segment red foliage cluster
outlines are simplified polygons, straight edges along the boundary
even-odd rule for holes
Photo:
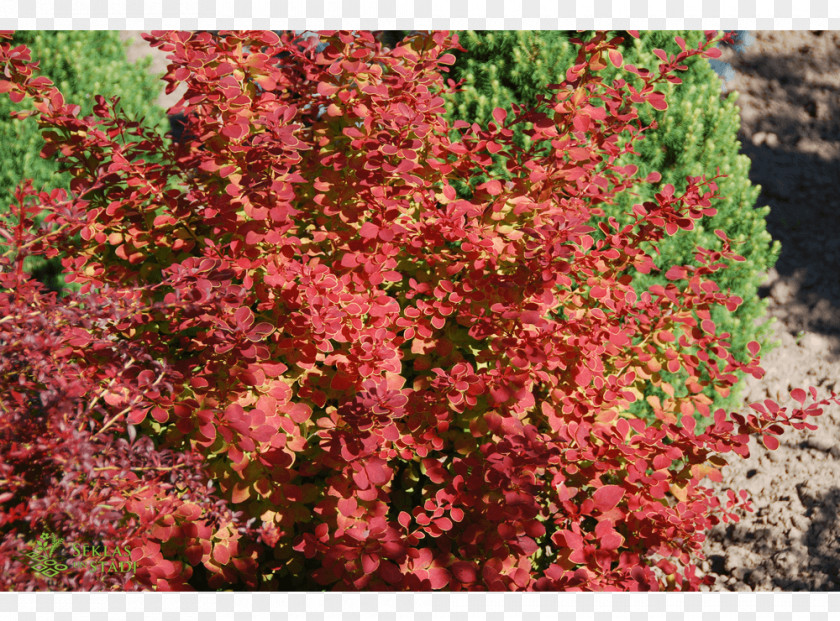
[[[146,528],[156,521],[170,519],[189,502],[206,504],[207,513],[219,518],[231,513],[220,498],[216,508],[207,503],[212,496],[195,455],[157,448],[149,436],[141,436],[119,424],[127,409],[116,412],[110,406],[118,393],[137,395],[150,390],[142,387],[144,376],[155,371],[157,385],[165,376],[162,364],[155,362],[141,346],[126,341],[116,346],[105,326],[125,312],[118,301],[92,295],[57,300],[54,293],[44,293],[36,282],[20,279],[16,273],[0,273],[4,292],[0,294],[0,379],[3,389],[0,398],[0,531],[3,535],[0,545],[1,585],[7,589],[95,590],[112,588],[127,589],[143,587],[132,573],[104,573],[89,565],[80,571],[62,572],[50,582],[32,570],[33,563],[24,557],[37,535],[49,531],[61,531],[66,541],[55,559],[69,561],[70,544],[114,547],[144,541]],[[180,570],[150,549],[139,574],[164,570],[173,587],[179,585]],[[139,519],[127,518],[126,511],[136,514]],[[104,424],[97,424],[94,417],[100,416]]]
[[[146,39],[169,54],[168,91],[183,83],[184,139],[172,145],[121,114],[117,102],[98,97],[93,116],[84,118],[41,76],[24,48],[0,47],[1,91],[33,99],[47,141],[43,155],[58,157],[75,175],[70,196],[21,190],[20,203],[48,210],[44,231],[8,230],[18,252],[63,253],[67,278],[82,284],[83,296],[61,300],[40,294],[9,261],[0,344],[19,343],[21,371],[4,372],[4,424],[11,434],[38,408],[33,396],[66,392],[70,399],[50,409],[50,447],[73,445],[119,465],[122,479],[97,482],[89,459],[68,451],[62,465],[89,478],[67,480],[66,496],[111,504],[123,514],[140,585],[163,589],[201,587],[490,590],[695,589],[704,581],[694,564],[706,530],[744,503],[733,491],[721,502],[702,481],[726,463],[723,454],[748,455],[748,436],[759,433],[770,447],[785,424],[799,429],[829,400],[790,412],[771,403],[750,416],[709,411],[703,385],[729,390],[739,369],[761,377],[757,356],[748,366],[735,360],[709,317],[712,305],[741,303],[705,278],[735,254],[724,234],[721,253],[697,249],[696,265],[674,266],[667,272],[672,284],[635,295],[626,268],[655,269],[646,247],[714,212],[715,181],[692,177],[681,196],[665,185],[651,202],[635,206],[633,223],[622,227],[598,208],[622,189],[659,180],[615,163],[643,134],[636,107],[667,105],[656,85],[675,77],[689,55],[716,55],[714,36],[649,70],[626,66],[645,86],[603,82],[598,73],[609,62],[622,65],[615,41],[600,34],[581,45],[578,61],[535,109],[496,110],[488,127],[446,122],[443,112],[444,75],[458,41],[443,32],[416,35],[387,50],[369,33],[323,33],[319,39],[269,32],[153,33]],[[657,401],[654,424],[633,418],[627,408],[649,381],[672,393],[659,371],[688,369],[690,397]],[[2,496],[0,529],[52,515],[36,501],[47,493],[26,480],[30,503]],[[489,180],[459,199],[452,184],[478,176],[498,153],[507,159],[512,181]],[[183,467],[156,478],[126,474],[163,453]],[[4,476],[27,476],[6,447],[0,453]],[[514,145],[513,124],[531,122],[529,150]],[[146,439],[151,452],[137,455],[122,435]],[[715,419],[702,434],[695,429],[695,413]],[[195,482],[186,488],[170,478],[187,470]],[[65,408],[80,427],[59,427]],[[224,503],[203,497],[216,484]],[[47,333],[64,343],[53,356]],[[44,368],[48,379],[19,379]]]

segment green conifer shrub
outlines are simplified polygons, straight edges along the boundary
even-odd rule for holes
[[[769,324],[757,325],[767,305],[756,294],[764,273],[774,265],[781,249],[778,241],[773,241],[765,227],[769,207],[754,207],[760,190],[749,182],[749,158],[741,153],[737,135],[740,124],[735,92],[722,98],[720,80],[706,58],[694,57],[687,61],[688,70],[681,73],[682,84],[668,84],[664,92],[670,106],[661,112],[648,105],[639,111],[644,123],[658,123],[637,146],[638,155],[628,157],[627,162],[639,166],[641,172],[658,171],[663,175],[659,184],[623,192],[616,203],[602,206],[607,215],[623,223],[630,222],[623,214],[635,204],[650,200],[659,188],[670,182],[680,192],[686,187],[686,175],[714,175],[717,169],[725,177],[718,181],[723,198],[715,206],[719,212],[690,231],[682,231],[661,241],[656,264],[663,272],[646,275],[634,272],[634,287],[638,293],[655,283],[666,284],[664,273],[670,266],[690,262],[696,245],[719,251],[722,243],[712,232],[719,228],[740,245],[737,250],[747,259],[742,263],[727,262],[728,268],[718,271],[712,278],[722,290],[728,289],[744,301],[733,313],[722,307],[713,310],[712,317],[721,332],[730,332],[735,357],[742,361],[749,359],[745,344],[754,339],[769,347]],[[494,107],[510,107],[511,102],[531,103],[547,92],[546,85],[560,82],[575,61],[576,47],[568,41],[572,33],[549,31],[460,32],[461,51],[449,77],[465,81],[460,92],[448,98],[447,109],[450,118],[486,124]],[[690,47],[702,38],[702,32],[642,32],[638,39],[626,34],[620,49],[626,63],[655,70],[660,61],[653,50],[662,49],[671,54],[680,51],[674,36],[681,36]],[[738,389],[724,396],[705,388],[713,412],[718,407],[730,409],[738,405]],[[639,78],[625,71],[609,67],[612,76],[632,82]],[[670,384],[684,388],[674,396],[684,396],[688,390],[680,380],[662,369]],[[523,146],[528,144],[523,132],[528,127],[523,123],[517,134]],[[665,398],[662,392],[652,387],[647,396]],[[643,411],[651,404],[640,401],[633,406]],[[486,180],[481,176],[471,181],[472,188]],[[497,165],[493,174],[504,173]]]
[[[117,31],[17,31],[14,36],[14,45],[27,45],[40,63],[42,75],[48,76],[69,100],[81,105],[83,116],[91,113],[96,93],[120,97],[120,104],[131,117],[137,119],[146,118],[149,125],[163,133],[169,129],[165,112],[154,103],[163,85],[149,72],[150,58],[131,63],[126,56],[126,44]],[[72,174],[60,170],[55,158],[45,159],[39,155],[44,144],[35,118],[16,119],[9,114],[14,111],[30,109],[32,105],[28,100],[15,104],[4,96],[0,102],[0,213],[6,213],[14,195],[14,189],[21,179],[31,178],[35,187],[61,188],[69,189]],[[47,261],[40,257],[29,257],[24,267],[51,288],[60,290],[65,286],[58,259]]]

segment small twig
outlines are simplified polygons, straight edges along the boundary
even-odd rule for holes
[[[61,225],[57,228],[27,242],[18,246],[14,246],[13,249],[19,251],[25,249],[54,235],[70,225],[66,223]],[[7,251],[5,254],[10,253]]]
[[[105,391],[99,393],[90,403],[82,416],[82,420],[78,429],[78,431],[82,431],[85,424],[87,415],[89,415],[95,405],[102,397],[114,384],[119,376],[117,374],[109,383],[105,390]],[[136,360],[132,357],[123,366],[122,372],[125,372]]]
[[[126,407],[115,415],[98,431],[93,435],[96,437],[107,429],[122,416],[132,409],[138,400],[136,399]],[[153,388],[157,386],[163,378],[166,372],[162,372],[157,378],[148,388]]]
[[[103,432],[107,429],[123,415],[132,409],[134,405],[133,402],[128,406],[126,407],[109,420],[101,429],[94,434],[94,437],[98,436],[99,434]]]

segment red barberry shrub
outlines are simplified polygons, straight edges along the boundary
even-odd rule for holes
[[[323,33],[318,39],[268,32],[154,32],[146,39],[169,54],[168,89],[185,84],[183,100],[169,112],[185,115],[184,139],[173,145],[121,114],[117,103],[98,96],[93,116],[82,118],[36,70],[24,48],[2,47],[0,90],[34,99],[46,142],[43,155],[58,158],[76,175],[69,196],[21,193],[46,211],[46,242],[16,244],[21,251],[63,254],[66,277],[81,284],[81,300],[111,305],[99,322],[78,317],[57,376],[82,363],[102,398],[95,409],[79,413],[91,443],[106,426],[124,463],[130,453],[121,433],[180,457],[196,483],[189,491],[164,480],[121,483],[123,520],[133,524],[139,583],[156,588],[547,590],[552,589],[695,589],[705,581],[694,565],[707,529],[745,504],[743,493],[719,500],[705,484],[731,453],[746,456],[749,436],[758,433],[771,448],[785,425],[801,428],[828,400],[791,411],[768,403],[751,416],[709,411],[704,386],[727,392],[738,369],[760,378],[759,357],[741,364],[729,352],[728,333],[718,334],[709,310],[741,303],[706,278],[737,255],[722,232],[722,251],[697,250],[695,264],[669,267],[669,283],[636,295],[625,269],[655,270],[649,251],[659,239],[714,213],[716,180],[689,177],[684,194],[663,185],[651,202],[633,206],[633,223],[621,226],[598,208],[624,189],[657,182],[615,162],[645,135],[636,109],[667,105],[656,85],[675,77],[689,55],[715,55],[713,35],[650,70],[626,66],[645,86],[599,78],[607,63],[622,64],[616,41],[601,34],[581,45],[577,62],[535,108],[496,109],[488,126],[445,122],[442,94],[458,86],[443,79],[458,40],[442,32],[418,34],[385,51],[370,33]],[[506,158],[510,181],[489,180],[459,199],[452,182],[485,173],[498,153]],[[627,406],[651,383],[673,397],[656,402],[653,424],[633,417]],[[686,369],[690,396],[677,399],[659,373]],[[512,125],[532,122],[528,150],[515,146]],[[702,434],[694,426],[695,411],[714,419]],[[212,486],[221,501],[188,494]],[[104,345],[97,359],[87,339]],[[74,488],[90,494],[90,480]]]
[[[220,498],[214,508],[199,454],[176,451],[156,447],[152,439],[121,423],[144,399],[157,398],[157,391],[168,391],[166,364],[156,361],[141,343],[112,340],[110,326],[133,310],[128,305],[103,295],[77,296],[71,292],[61,299],[38,283],[23,276],[24,251],[18,251],[15,257],[2,257],[0,304],[0,447],[0,568],[0,588],[19,590],[32,589],[71,590],[130,589],[157,582],[157,576],[164,571],[167,587],[184,585],[182,568],[167,561],[159,552],[147,545],[147,530],[158,522],[193,516],[199,503],[218,522],[231,513]],[[33,235],[34,217],[43,205],[65,198],[62,190],[49,194],[36,194],[28,183],[17,191],[18,204],[12,206],[5,228],[18,250],[43,245],[51,235]],[[136,547],[135,557],[116,557],[137,570],[106,573],[92,561],[72,569],[73,545],[112,550]],[[50,578],[34,571],[32,559],[26,557],[36,536],[47,531],[58,534],[64,541],[54,558],[67,568]],[[32,206],[24,197],[38,201]]]

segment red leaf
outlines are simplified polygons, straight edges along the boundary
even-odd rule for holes
[[[484,189],[493,196],[499,195],[502,191],[502,187],[499,181],[495,180],[491,180],[487,182],[478,186],[477,185],[477,189]]]
[[[624,489],[617,485],[606,485],[596,490],[593,495],[593,499],[595,503],[596,508],[603,512],[611,510],[620,502],[624,495]]]
[[[242,125],[237,123],[237,124],[228,125],[223,128],[220,133],[225,136],[232,139],[238,139],[244,136],[249,132],[247,126]]]
[[[397,517],[399,523],[403,528],[408,529],[409,525],[411,521],[411,515],[404,511],[401,511]]]
[[[222,544],[216,544],[213,549],[212,555],[214,560],[221,565],[225,565],[229,562],[230,558],[230,552],[226,546]]]
[[[388,561],[381,559],[379,563],[379,574],[388,584],[395,585],[402,584],[403,576],[398,566]]]
[[[368,489],[370,487],[370,483],[365,469],[353,472],[352,478],[357,487],[362,490]]]
[[[662,111],[667,109],[668,107],[664,94],[657,91],[652,93],[648,97],[648,102],[656,109]]]
[[[185,554],[189,563],[194,566],[201,562],[203,558],[204,554],[204,550],[202,545],[198,544],[194,544],[188,546],[185,550]]]
[[[457,561],[449,568],[455,580],[463,584],[472,584],[478,580],[478,572],[473,564],[465,561]]]
[[[378,227],[370,222],[366,222],[360,227],[359,232],[360,236],[366,239],[372,239],[377,237],[379,231]]]
[[[771,414],[777,414],[780,410],[779,405],[775,402],[769,399],[767,399],[763,402]]]
[[[327,82],[319,82],[317,88],[318,93],[322,96],[329,97],[336,93],[339,90],[337,86]]]
[[[774,450],[778,448],[779,444],[779,440],[775,436],[767,434],[764,434],[762,437],[763,444],[770,450]]]
[[[253,342],[257,342],[263,340],[272,334],[276,328],[272,325],[266,322],[261,322],[252,329],[247,336],[248,339]]]
[[[356,253],[351,252],[347,252],[342,255],[340,263],[341,266],[347,268],[354,268],[357,264],[357,257]]]
[[[420,166],[411,159],[404,159],[396,168],[393,172],[400,174],[409,172]]]
[[[453,528],[453,523],[448,517],[442,517],[434,520],[433,521],[434,524],[443,531],[446,532]]]
[[[574,550],[579,549],[583,547],[584,543],[583,537],[579,534],[572,531],[561,531],[566,543],[567,547]]]
[[[796,388],[791,391],[791,397],[798,402],[803,405],[807,397],[807,393],[801,388]]]
[[[251,432],[251,437],[255,440],[259,442],[268,442],[278,431],[269,425],[263,425]]]
[[[429,577],[432,589],[436,590],[443,589],[450,581],[451,575],[446,569],[433,567],[429,569]]]
[[[534,325],[538,323],[541,319],[540,315],[538,311],[522,311],[520,315],[520,319],[523,324],[530,325]]]
[[[588,149],[579,147],[574,147],[567,151],[570,156],[573,160],[578,162],[587,161],[592,158],[593,154]]]
[[[581,114],[577,114],[573,120],[573,125],[576,131],[581,132],[585,132],[589,130],[592,124],[591,118],[589,116]]]
[[[493,110],[492,115],[494,119],[498,125],[502,126],[507,116],[507,111],[500,107],[498,107]]]
[[[330,383],[330,389],[337,391],[344,391],[354,386],[354,384],[352,376],[339,370],[333,377]]]
[[[380,459],[371,459],[365,466],[365,471],[370,482],[377,486],[382,486],[390,480],[392,475],[392,470],[387,465],[385,461]]]
[[[300,403],[290,404],[287,414],[295,423],[300,424],[310,419],[312,412],[311,407],[306,404]]]
[[[339,499],[337,505],[339,512],[343,515],[348,517],[352,517],[356,510],[358,506],[356,499],[352,497],[346,499],[344,498]]]
[[[361,556],[361,562],[362,568],[365,573],[372,573],[378,569],[379,565],[379,556],[373,554],[363,553]]]
[[[234,319],[238,329],[244,331],[250,328],[254,321],[254,315],[250,308],[246,307],[239,307],[234,314]]]
[[[605,550],[613,550],[619,548],[624,541],[624,537],[616,531],[611,523],[607,521],[600,521],[595,528],[595,534],[599,541],[599,548]]]
[[[127,415],[127,423],[134,425],[138,425],[144,421],[148,413],[149,409],[134,409]]]
[[[579,365],[576,372],[574,376],[574,382],[580,386],[588,386],[590,382],[592,377],[592,373],[583,365]]]
[[[525,589],[529,584],[531,580],[530,573],[526,569],[522,568],[518,568],[513,574],[512,578],[515,584],[522,589]]]
[[[767,411],[766,411],[764,406],[760,403],[756,402],[756,403],[749,404],[749,407],[758,412],[762,414],[767,415]]]
[[[199,431],[202,436],[208,440],[213,440],[216,436],[216,427],[211,423],[207,423],[199,426]]]
[[[165,409],[158,407],[153,407],[150,412],[152,417],[159,423],[164,423],[169,419],[168,413]]]

